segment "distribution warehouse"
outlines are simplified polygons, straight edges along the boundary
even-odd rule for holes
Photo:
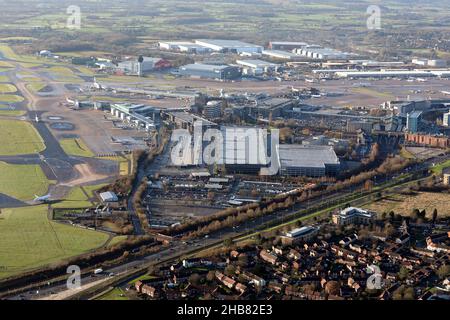
[[[180,67],[178,72],[180,75],[187,76],[194,78],[210,79],[219,80],[230,80],[240,78],[241,74],[240,68],[226,65],[210,65],[197,63],[195,64],[190,64]]]
[[[223,52],[234,52],[239,54],[242,53],[261,53],[264,47],[257,45],[251,44],[239,41],[233,40],[223,40],[213,39],[209,40],[205,39],[195,40],[196,44],[209,48],[210,48],[214,51]]]

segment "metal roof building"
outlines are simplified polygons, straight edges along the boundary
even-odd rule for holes
[[[234,40],[210,39],[200,39],[195,41],[195,43],[212,49],[214,51],[226,52],[245,53],[261,53],[264,47],[257,45],[251,44],[240,41]]]
[[[196,53],[198,54],[211,52],[213,50],[212,49],[192,42],[174,41],[175,42],[169,41],[165,41],[167,42],[160,42],[159,44],[159,48],[165,50],[170,50],[183,52],[190,53]]]
[[[118,198],[116,194],[112,192],[108,191],[109,192],[104,192],[99,195],[102,202],[106,203],[107,202],[117,202],[118,200]]]
[[[340,166],[340,162],[332,146],[290,145],[279,145],[279,162],[281,175],[319,177],[336,174]]]
[[[179,68],[179,74],[185,76],[196,78],[212,79],[217,80],[230,80],[240,78],[241,74],[240,68],[226,65],[214,65],[202,64],[196,63],[198,64],[190,64],[183,66]]]
[[[290,60],[294,59],[299,57],[299,55],[294,53],[289,52],[280,50],[263,50],[262,54],[269,57],[277,59]]]

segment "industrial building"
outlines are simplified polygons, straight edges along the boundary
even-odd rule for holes
[[[171,63],[165,59],[157,58],[146,57],[142,57],[137,59],[125,61],[118,63],[117,70],[124,73],[124,74],[131,75],[141,76],[147,72],[152,72],[150,71],[158,70],[171,67]]]
[[[156,123],[158,123],[160,119],[160,110],[155,108],[151,106],[128,104],[113,104],[110,106],[111,110],[111,114],[124,121],[134,125],[138,128],[144,129],[147,131],[151,131],[156,129]]]
[[[308,46],[294,50],[295,53],[300,55],[311,59],[322,60],[348,60],[351,54],[346,53],[333,49],[329,48],[325,48],[321,46],[317,45],[308,45]]]
[[[412,113],[408,113],[406,118],[407,120],[407,124],[406,126],[409,133],[416,133],[420,131],[420,124],[422,117],[422,111],[413,111]]]
[[[332,219],[333,223],[339,225],[345,226],[351,224],[370,224],[375,218],[376,214],[372,212],[358,208],[353,207],[349,207],[343,210],[342,210],[337,213],[333,214]]]
[[[259,76],[265,74],[270,74],[277,71],[279,66],[280,65],[260,60],[237,60],[236,63],[241,66],[242,66],[243,72],[244,75],[248,75]]]
[[[235,40],[208,39],[200,39],[195,41],[196,44],[209,48],[214,51],[227,53],[227,52],[239,54],[244,53],[261,53],[264,47],[257,45],[251,44]]]
[[[232,66],[224,65],[212,65],[202,64],[196,63],[198,64],[191,64],[183,66],[179,68],[178,74],[184,76],[188,76],[194,78],[206,79],[221,80],[219,81],[227,80],[231,80],[235,79],[240,78],[242,74],[240,68]]]
[[[274,50],[292,51],[292,50],[306,47],[308,44],[304,42],[300,42],[282,41],[274,41],[269,43],[269,49]]]
[[[193,54],[205,54],[209,53],[213,50],[212,49],[192,42],[173,42],[170,41],[166,42],[159,42],[159,48],[162,50],[174,51]]]
[[[109,192],[104,192],[99,194],[99,196],[102,202],[105,203],[111,203],[118,202],[118,197],[114,192],[108,191]]]
[[[350,78],[354,79],[361,78],[414,78],[414,77],[421,78],[427,78],[438,77],[445,78],[450,77],[450,70],[381,70],[379,71],[361,71],[357,72],[353,71],[344,71],[336,72],[336,76],[340,78]]]
[[[300,242],[307,241],[315,237],[318,233],[320,229],[318,227],[310,226],[306,226],[292,230],[288,232],[283,236],[281,236],[281,241],[283,245],[294,245]]]
[[[264,50],[261,55],[269,57],[273,59],[286,60],[294,60],[300,57],[296,54],[295,53],[279,50]]]
[[[447,66],[447,61],[442,59],[428,59],[416,58],[412,60],[412,64],[429,67],[442,68],[448,67]]]
[[[320,177],[330,175],[336,175],[340,167],[340,162],[332,146],[290,145],[279,145],[279,156],[280,174],[287,176],[297,176]]]

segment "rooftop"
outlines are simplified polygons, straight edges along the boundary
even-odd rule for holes
[[[248,60],[237,60],[236,63],[243,65],[249,66],[262,67],[274,67],[278,65],[276,64],[262,60],[254,59],[250,59]]]
[[[298,228],[290,231],[286,233],[286,236],[292,238],[307,234],[316,230],[316,228],[311,226],[303,226],[305,227]]]
[[[373,213],[363,209],[353,207],[349,207],[345,209],[340,211],[339,214],[340,216],[347,217],[354,215],[364,216],[371,217],[373,216]]]
[[[225,65],[213,65],[197,63],[193,63],[195,64],[189,64],[181,67],[181,69],[187,70],[186,69],[192,70],[207,71],[214,72],[224,70],[230,67],[231,66]]]
[[[300,167],[321,168],[325,168],[326,165],[339,165],[340,163],[339,159],[334,151],[332,146],[322,146],[300,145],[279,145],[279,151],[280,163],[281,167]]]
[[[253,47],[262,47],[257,45],[256,45],[236,40],[213,39],[212,39],[200,39],[196,40],[197,45],[199,43],[204,43],[226,48],[234,48]]]

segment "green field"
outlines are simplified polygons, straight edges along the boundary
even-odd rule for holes
[[[39,165],[13,165],[2,162],[0,162],[0,193],[1,193],[20,200],[27,201],[34,199],[35,195],[41,195],[47,193],[51,181],[47,179],[44,173]]]
[[[35,92],[39,92],[47,86],[45,82],[44,82],[29,80],[30,78],[25,79],[28,81],[34,81],[25,85],[31,90]]]
[[[0,270],[0,278],[10,276],[24,271],[33,268],[57,262],[65,258],[78,255],[102,246],[108,240],[108,235],[103,233],[82,229],[61,224],[48,220],[46,206],[36,206],[32,207],[11,209],[2,209],[0,215],[0,259],[2,267]]]
[[[26,111],[20,110],[4,110],[0,109],[0,116],[14,116],[12,117],[22,116],[26,114]]]
[[[77,138],[79,139],[63,139],[59,141],[61,146],[68,155],[84,157],[93,157],[95,156],[93,152],[89,149],[82,139]]]
[[[450,168],[450,160],[447,161],[442,163],[440,163],[435,166],[431,168],[431,171],[435,174],[439,175],[443,173],[444,169]]]
[[[59,202],[52,204],[53,208],[87,208],[93,206],[95,203],[95,198],[93,203],[90,199],[95,197],[94,192],[99,189],[106,185],[104,183],[99,185],[87,186],[80,187],[76,187],[71,190],[66,197],[65,197]]]
[[[111,247],[124,241],[127,240],[128,236],[124,235],[122,236],[116,236],[109,242],[108,247]]]
[[[0,67],[3,68],[13,68],[13,64],[12,66],[9,62],[4,61],[0,61]]]
[[[24,101],[24,98],[20,96],[16,95],[8,94],[4,94],[0,93],[0,102],[5,103],[16,103]]]
[[[13,93],[17,92],[17,88],[12,84],[7,84],[3,83],[1,84],[0,85],[0,94],[9,93]]]
[[[41,61],[36,57],[30,56],[22,56],[15,53],[11,48],[11,47],[6,44],[4,44],[0,43],[0,53],[2,53],[4,57],[11,60],[20,62],[25,63],[32,63],[37,65],[41,65]]]
[[[9,78],[8,77],[4,75],[0,75],[0,82],[8,82],[9,80]]]
[[[126,297],[122,289],[120,288],[114,288],[103,295],[97,298],[96,300],[130,300],[130,299]]]
[[[87,208],[92,206],[93,205],[89,199],[91,197],[89,193],[82,187],[77,187],[72,189],[66,197],[59,202],[52,204],[53,209],[54,208]]]
[[[45,149],[45,145],[35,128],[30,123],[17,120],[0,120],[0,135],[2,138],[2,142],[0,145],[0,155],[6,156],[11,155],[19,155],[39,153]]]

